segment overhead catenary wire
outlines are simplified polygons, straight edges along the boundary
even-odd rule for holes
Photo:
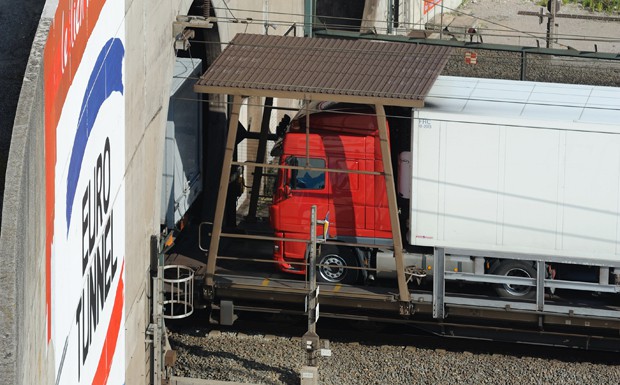
[[[454,46],[455,51],[452,55],[459,55],[459,50],[465,49],[469,51],[473,51],[480,49],[489,52],[497,51],[499,53],[494,53],[495,57],[504,57],[508,54],[521,54],[525,52],[530,57],[536,57],[539,55],[549,56],[550,53],[544,52],[537,52],[527,51],[528,46],[522,46],[523,49],[518,51],[506,49],[496,49],[480,46],[473,45],[471,46]],[[608,58],[599,58],[583,56],[574,56],[574,60],[587,60],[589,59],[598,60],[602,62],[606,61],[613,62],[617,61],[617,58],[612,57]],[[222,43],[205,40],[190,39],[190,43],[207,44],[227,45],[231,42],[224,42]],[[291,49],[293,48],[271,45],[256,45],[244,44],[244,46],[251,47],[255,47],[272,48],[282,50]],[[417,44],[417,42],[394,42],[400,44]],[[374,52],[366,50],[367,54],[372,54]],[[427,55],[435,55],[432,53],[427,53]],[[488,58],[492,56],[487,53]],[[506,47],[510,47],[510,45],[506,45]]]
[[[487,37],[507,37],[538,40],[546,40],[546,32],[532,31],[525,31],[512,28],[508,29],[490,28],[483,28],[477,27],[477,34]],[[620,42],[620,38],[609,36],[599,36],[579,35],[564,33],[555,33],[556,39],[571,41],[579,41],[605,43],[613,43]],[[251,18],[241,19],[224,18],[217,18],[216,21],[224,22],[252,24],[253,23],[260,24],[268,20]],[[336,29],[355,30],[359,29],[347,24],[337,24],[329,23],[330,29]],[[276,21],[269,19],[269,25],[289,27],[293,24],[293,21]],[[423,27],[423,24],[413,23],[409,23],[414,30],[417,27]],[[557,43],[566,48],[570,47],[570,44]],[[295,25],[303,26],[305,23],[295,21]],[[425,28],[417,28],[422,30]]]
[[[601,107],[591,106],[585,107],[578,105],[557,104],[553,103],[527,102],[528,103],[513,101],[499,100],[484,98],[474,98],[458,97],[447,95],[436,94],[431,97],[436,98],[440,98],[448,100],[453,100],[479,102],[491,102],[522,105],[546,107],[565,107],[570,108],[581,107],[584,109],[598,111],[620,111],[620,107],[615,108],[611,107]],[[206,100],[198,100],[189,98],[173,97],[174,100],[183,100],[191,102],[208,103],[212,105],[225,106],[232,105],[232,102],[223,101],[217,102]],[[343,110],[325,110],[307,107],[310,112],[317,112],[333,114],[342,114]],[[355,111],[351,111],[347,109],[345,113],[349,115],[370,116],[376,116],[375,114]],[[295,112],[300,111],[302,107],[298,108],[273,106],[272,109],[277,110],[291,111]],[[392,119],[410,119],[410,116],[394,115],[386,114],[386,117]],[[262,108],[264,104],[246,102],[243,104],[248,107],[253,107]],[[614,101],[617,99],[609,97],[608,100]],[[457,120],[445,120],[453,122]],[[605,130],[600,133],[608,133]],[[418,109],[424,110],[424,107]],[[307,108],[303,107],[304,111]]]
[[[458,9],[444,6],[444,10],[460,15],[467,15],[485,23],[499,27],[502,29],[493,29],[487,28],[483,29],[477,28],[481,31],[511,31],[518,34],[514,36],[519,36],[536,39],[545,39],[545,32],[534,32],[522,31],[497,22],[464,13]],[[357,23],[367,22],[377,24],[386,24],[385,30],[387,30],[388,20],[368,19],[322,15],[315,15],[319,18],[328,18],[331,20],[338,20],[349,21]],[[610,36],[601,37],[593,36],[585,36],[586,41],[596,41],[615,42],[620,39]],[[300,22],[295,22],[303,25],[303,14],[288,12],[267,11],[268,14],[279,15],[283,15],[300,18]],[[417,26],[422,26],[422,23],[415,23],[399,22],[400,25],[406,28],[399,27],[398,30],[402,30],[408,28],[413,29]],[[567,40],[583,40],[573,38],[578,35],[562,34],[556,34],[556,38]],[[289,20],[274,20],[270,19],[269,23],[278,25],[280,24],[289,25],[293,22]],[[331,22],[328,24],[333,28],[342,28],[351,29],[351,24],[338,24]],[[265,13],[262,11],[247,9],[233,8],[235,11],[251,13]],[[252,20],[262,22],[267,21],[253,17]],[[558,43],[557,44],[569,49],[568,44]],[[380,26],[380,30],[385,29]],[[485,33],[485,36],[489,35]]]
[[[522,31],[516,31],[512,34],[500,33],[503,30],[486,29],[482,30],[478,29],[478,34],[486,38],[489,37],[506,38],[523,39],[525,40],[530,39],[536,41],[545,41],[545,33],[541,32],[524,32],[528,35],[524,36]],[[556,34],[557,37],[564,40],[578,42],[605,43],[611,44],[620,43],[620,38],[616,37],[586,36],[588,35],[560,34]],[[229,44],[225,42],[217,42],[195,39],[191,39],[190,42],[199,43],[222,44]],[[261,21],[259,20],[253,20],[245,21],[245,19],[242,23],[246,24],[246,31],[249,24],[254,24],[259,25]],[[278,23],[269,21],[271,25],[290,27],[292,23]],[[570,48],[570,45],[564,45],[565,48]],[[475,47],[467,47],[472,49]]]
[[[346,93],[350,91],[355,91],[352,89],[313,87],[322,92],[329,91],[333,93]],[[250,85],[260,88],[270,86],[286,86],[286,84],[279,84],[254,82]],[[424,95],[407,93],[398,94],[391,92],[392,95],[411,98],[419,98]],[[547,68],[556,66],[559,67],[563,67],[568,65],[564,59],[557,64],[545,62]],[[579,68],[589,70],[592,68],[591,62],[583,66],[572,65],[571,68]],[[562,83],[545,83],[548,84],[559,84],[558,89],[558,95],[563,95],[565,91],[560,90]],[[182,78],[199,81],[200,77],[183,77],[175,76],[175,78]],[[558,105],[551,103],[547,103],[546,106],[564,106],[558,104]],[[617,110],[617,108],[599,108],[602,110]],[[620,73],[620,64],[616,68],[612,68]],[[475,99],[478,101],[491,101],[493,100],[481,99]],[[329,100],[329,95],[325,94],[325,100]],[[247,80],[240,82],[247,85]],[[451,98],[455,98],[445,95],[442,97]],[[603,86],[599,85],[598,87],[610,87],[608,86]],[[536,103],[528,103],[532,105],[536,105]],[[424,55],[434,55],[432,54],[421,54]],[[305,87],[309,89],[311,87]],[[472,98],[467,100],[473,100]]]
[[[329,88],[322,86],[316,86],[314,87],[304,87],[306,92],[316,91],[325,94],[325,100],[329,100],[330,94],[337,95],[346,94],[356,90],[352,89],[334,88]],[[268,83],[258,82],[249,83],[246,79],[238,81],[238,84],[246,87],[249,85],[256,88],[279,87],[285,87],[289,85],[287,84]],[[410,99],[417,98],[421,98],[425,95],[421,94],[404,93],[388,92],[376,91],[376,97],[380,97],[383,95],[391,95],[395,98],[401,97]],[[454,98],[454,97],[447,95],[446,98]],[[477,101],[485,101],[485,99],[480,99]],[[553,104],[544,104],[549,106],[553,106]],[[550,84],[558,84],[556,83],[547,83]],[[603,85],[598,87],[604,87]],[[563,93],[559,93],[560,96]],[[466,100],[472,100],[471,98]],[[616,108],[611,110],[617,110]]]
[[[227,11],[228,10],[229,14],[230,13],[233,19],[238,20],[238,18],[236,18],[232,12],[232,11],[229,7],[226,1],[227,0],[223,0],[223,2]],[[211,7],[216,10],[219,9],[223,9],[221,8],[215,7]]]
[[[269,22],[270,25],[284,25],[289,28],[293,23],[303,26],[303,14],[301,13],[270,11],[265,9],[257,10],[245,8],[231,8],[225,3],[226,8],[214,8],[225,14],[231,13],[232,18],[224,17],[219,18],[219,20],[237,23],[242,22],[246,22],[246,32],[249,25],[255,22]],[[547,39],[544,32],[535,32],[523,31],[495,22],[472,15],[467,15],[490,24],[503,28],[502,30],[486,28],[480,35],[492,37],[495,36],[508,37],[520,39],[534,39],[536,42]],[[598,43],[611,43],[620,42],[620,38],[613,37],[585,36],[570,34],[556,34],[556,38],[572,41],[576,41]],[[387,21],[381,20],[365,19],[346,17],[341,17],[321,15],[317,15],[317,17],[326,17],[332,20],[339,20],[359,22],[363,20],[375,23],[387,23]],[[256,18],[249,17],[244,20],[238,18],[232,13],[233,9],[235,12],[254,13],[260,13],[262,17]],[[299,18],[299,20],[275,20],[267,16],[267,20],[263,19],[265,14],[270,15],[285,15],[294,18]],[[443,6],[445,10],[451,11],[457,14],[464,14],[461,10]],[[400,22],[400,25],[407,26],[422,25],[418,24]],[[570,44],[565,44],[561,43],[557,45],[570,49]],[[343,28],[351,30],[351,25],[343,24]],[[330,23],[330,26],[338,28],[338,24]],[[510,34],[505,34],[506,29],[513,32]],[[597,50],[596,43],[592,49]],[[405,31],[401,28],[398,28],[399,31]]]
[[[501,54],[493,55],[484,55],[488,59],[497,58],[498,61],[503,60],[512,62],[514,60],[506,57],[506,53]],[[567,60],[563,60],[558,64],[552,63],[551,66],[562,66],[567,65]],[[452,56],[455,57],[461,57],[462,53],[453,53]],[[376,54],[380,54],[384,56],[386,55],[386,52],[374,52]],[[373,54],[374,51],[367,51],[366,49],[365,54]],[[573,60],[584,60],[584,58],[576,58]],[[590,65],[581,67],[582,68],[590,68]],[[467,49],[475,49],[475,47],[470,47]],[[572,68],[578,68],[577,66],[573,65]],[[276,47],[283,49],[287,49],[284,47]],[[433,55],[432,53],[428,53],[425,55]],[[254,84],[259,86],[262,84],[256,83]],[[275,46],[272,46],[268,48],[276,48]],[[337,89],[345,92],[348,90],[343,90]],[[332,91],[337,91],[336,89],[332,89]],[[215,43],[213,42],[204,42],[207,43]],[[513,53],[518,54],[517,51]],[[532,53],[528,53],[529,56]],[[328,97],[325,98],[328,99]]]
[[[335,95],[346,94],[351,91],[357,91],[353,89],[329,88],[322,86],[317,86],[313,87],[304,87],[304,92],[310,92],[314,90],[320,91],[320,93],[325,94],[325,100],[329,100],[330,94]],[[393,98],[400,97],[409,99],[420,98],[424,97],[426,95],[420,94],[385,92],[375,91],[375,97],[381,97],[385,95],[392,95]],[[253,87],[260,88],[266,88],[267,86],[276,87],[285,87],[289,85],[287,84],[268,83],[258,82],[249,83],[245,80],[237,82],[246,86],[250,83]],[[448,95],[442,96],[448,99],[474,100],[479,101],[494,101],[490,99],[478,99],[458,98]],[[556,105],[552,104],[543,104],[541,105],[554,106],[567,106],[560,104]],[[609,108],[612,111],[618,110],[618,108]],[[562,95],[564,94],[558,91],[558,95]],[[548,83],[551,84],[563,84],[561,83]],[[614,98],[608,98],[611,100],[617,100]],[[437,95],[437,97],[441,97],[441,95]],[[608,108],[600,108],[606,110]],[[604,87],[603,85],[598,87]],[[330,92],[326,92],[324,91],[332,91]],[[513,103],[519,103],[518,101]]]
[[[486,50],[485,58],[496,60],[514,61],[514,59],[505,56],[509,54],[520,55],[522,51],[505,51],[498,53],[494,52],[491,50]],[[569,60],[574,61],[592,61],[601,62],[614,63],[617,61],[603,58],[579,57],[567,57],[563,58],[564,62]],[[222,43],[210,41],[190,39],[190,43],[194,43],[218,45],[228,45],[231,43]],[[288,48],[274,45],[256,45],[244,44],[244,46],[251,47],[275,48],[284,50]],[[550,56],[546,54],[534,52],[527,52],[528,56],[534,57],[541,56]],[[474,46],[469,46],[467,47],[455,47],[455,49],[465,49],[469,51],[474,51],[478,48]],[[462,53],[458,52],[446,54],[451,57],[462,57]],[[419,55],[425,55],[428,57],[439,55],[438,53],[427,52]],[[379,52],[366,50],[367,53],[372,54],[380,54]],[[559,66],[563,66],[567,63],[555,63]],[[337,52],[342,52],[342,50],[338,50]],[[402,44],[410,44],[408,43],[399,43]]]
[[[300,19],[295,23],[303,25],[304,13],[299,13],[258,10],[247,8],[230,8],[226,2],[224,2],[225,8],[218,7],[214,7],[215,10],[221,10],[224,14],[230,13],[232,17],[220,17],[221,20],[233,20],[233,22],[238,22],[243,20],[236,17],[232,12],[256,13],[262,16],[266,13],[270,15],[286,16]],[[378,19],[365,19],[349,17],[322,15],[316,15],[317,18],[324,18],[330,20],[329,27],[351,29],[352,25],[344,22],[351,22],[355,24],[366,22],[377,24],[386,24],[386,28],[380,27],[380,30],[387,29],[388,20]],[[512,31],[519,34],[531,35],[531,38],[539,39],[544,38],[545,32],[532,32],[522,31],[494,21],[477,16],[468,14],[457,8],[448,7],[444,5],[443,10],[459,15],[467,15],[485,23],[501,27],[501,31]],[[274,20],[272,19],[266,20],[259,18],[248,18],[248,20],[263,22],[268,22],[275,25],[285,25],[290,26],[292,22],[290,19],[280,20]],[[399,21],[399,25],[398,30],[409,29],[414,29],[417,27],[423,27],[423,23],[414,23]],[[615,41],[613,37],[602,37],[605,40]],[[337,24],[332,21],[342,20],[344,24]],[[571,35],[555,34],[559,37]],[[490,30],[485,27],[484,31]]]
[[[505,100],[501,100],[485,98],[477,98],[461,97],[445,94],[433,94],[430,98],[439,98],[449,100],[454,100],[478,102],[491,102],[510,104],[514,104],[544,107],[579,107],[596,111],[620,111],[620,105],[617,107],[605,107],[589,106],[585,107],[578,104],[563,104],[551,102],[524,102]],[[193,101],[221,106],[234,104],[232,102],[224,101],[199,100],[175,96],[171,99],[178,100]],[[300,108],[273,106],[272,109],[276,110],[295,111],[299,111]],[[342,111],[336,110],[332,110],[310,109],[311,112],[342,113]],[[263,108],[264,104],[246,102],[243,105],[250,107],[258,107]],[[356,115],[370,115],[366,113],[347,110],[347,114]],[[599,98],[611,101],[617,101],[616,97],[608,97],[606,98]],[[385,115],[388,117],[398,118],[402,116],[394,115]],[[329,101],[329,95],[324,95],[327,97],[324,101]],[[564,95],[559,92],[558,95]],[[423,106],[418,109],[423,109]]]
[[[616,60],[599,59],[584,57],[575,57],[573,58],[564,58],[560,61],[545,61],[543,65],[559,68],[567,68],[591,70],[593,62],[600,64],[614,66],[618,64]],[[505,51],[507,52],[497,52],[486,50],[484,56],[487,61],[496,64],[512,64],[517,60],[521,61],[520,52]],[[252,45],[246,44],[243,46],[261,48],[272,48],[284,50],[291,48],[273,45]],[[222,45],[227,45],[231,43],[221,43],[210,41],[195,40],[191,39],[189,43],[198,43]],[[451,59],[456,58],[460,60],[463,54],[456,49],[451,53],[447,54]],[[529,60],[536,60],[537,57],[548,56],[543,54],[528,52]],[[366,50],[364,52],[369,55],[376,54],[385,54],[385,52]],[[429,52],[422,54],[428,58],[435,57],[437,53]],[[477,47],[466,47],[467,51],[475,51]],[[617,71],[620,71],[620,65],[618,65]],[[404,45],[409,43],[400,43]],[[336,52],[342,52],[341,49]],[[585,63],[580,65],[576,63]]]
[[[189,43],[204,44],[226,46],[230,45],[230,42],[218,42],[214,41],[193,39],[189,39]],[[247,47],[264,48],[274,48],[286,50],[291,48],[289,48],[275,45],[255,44],[242,44]],[[612,62],[613,60],[602,58],[601,59],[589,57],[575,57],[572,59],[582,60],[593,59],[601,61],[608,61]],[[489,54],[489,56],[494,55],[497,57],[502,57],[505,53],[509,53],[520,54],[522,51],[503,51],[503,54]],[[456,49],[466,49],[470,51],[474,51],[478,48],[474,45],[470,46],[464,47],[453,47]],[[528,51],[527,54],[536,56],[537,55],[544,55],[548,56],[547,54],[538,52]],[[414,44],[416,43],[400,42],[391,42],[397,44]],[[368,51],[364,51],[370,54],[374,53],[379,54],[379,52]],[[423,55],[436,55],[438,54],[429,52]],[[460,53],[453,53],[452,55],[460,56]],[[343,52],[340,50],[335,50],[335,52]],[[619,43],[620,39],[617,39]],[[491,49],[486,51],[492,51]],[[567,58],[566,60],[571,59]]]

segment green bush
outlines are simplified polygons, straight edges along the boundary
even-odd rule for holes
[[[562,4],[575,3],[580,3],[584,8],[600,12],[612,12],[620,10],[620,0],[562,0]],[[546,7],[548,3],[548,0],[539,0],[538,4]]]

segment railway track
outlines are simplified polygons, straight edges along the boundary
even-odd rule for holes
[[[440,338],[410,326],[378,323],[354,323],[324,319],[319,322],[318,332],[322,339],[329,339],[332,356],[321,358],[319,365],[321,384],[355,384],[490,383],[615,383],[620,381],[620,355],[571,349],[474,340]],[[171,346],[178,351],[178,360],[174,369],[175,375],[225,381],[245,381],[254,383],[283,384],[299,382],[299,370],[304,363],[304,356],[299,336],[304,332],[304,319],[292,317],[254,316],[241,317],[233,327],[206,328],[198,319],[169,325]]]
[[[499,342],[488,339],[470,339],[439,336],[426,329],[424,324],[415,325],[385,321],[342,319],[323,317],[316,328],[321,338],[332,343],[357,344],[376,346],[407,346],[419,349],[449,351],[458,353],[468,352],[474,354],[502,354],[508,356],[553,359],[565,362],[610,365],[620,366],[620,354],[611,352],[541,345],[532,346],[514,342]],[[223,333],[259,336],[274,336],[296,340],[307,331],[307,318],[302,315],[242,313],[233,326],[205,325],[206,314],[188,320],[172,322],[167,324],[169,331],[174,335],[186,333],[194,335],[206,335],[213,332],[215,335]],[[497,331],[498,327],[492,326],[480,327],[490,332]],[[511,330],[505,327],[505,331]]]
[[[620,342],[617,338],[618,323],[580,316],[564,318],[550,316],[542,319],[535,313],[524,314],[518,308],[526,309],[534,305],[534,301],[516,302],[510,306],[515,308],[490,308],[468,309],[468,305],[451,305],[447,307],[448,316],[441,323],[431,318],[430,307],[432,292],[430,284],[420,286],[410,283],[415,314],[410,317],[399,316],[398,303],[393,300],[397,289],[393,280],[377,280],[370,286],[356,286],[321,284],[321,317],[334,319],[385,321],[397,324],[406,324],[434,334],[477,338],[481,336],[498,341],[510,340],[557,345],[578,346],[584,349],[619,351]],[[235,313],[278,314],[303,315],[303,298],[308,290],[303,276],[292,276],[277,272],[270,257],[271,246],[268,242],[247,241],[234,243],[222,251],[222,255],[236,255],[231,259],[221,258],[216,273],[216,300],[213,304],[212,320],[219,320],[218,310],[222,300],[233,301]],[[556,307],[601,309],[607,311],[616,311],[620,306],[617,296],[608,294],[594,295],[588,292],[557,290],[555,294],[547,294],[545,304]],[[446,288],[446,295],[470,303],[481,303],[494,297],[493,289],[489,284],[463,285],[458,282],[449,282]],[[181,254],[172,253],[166,263],[192,266],[197,271],[196,280],[199,288],[204,278],[200,273],[206,261],[201,253],[194,254],[193,259]],[[188,248],[181,242],[179,250],[187,252]],[[200,298],[204,293],[198,288],[195,297]],[[210,319],[203,314],[202,323],[207,323]],[[563,327],[568,324],[572,330]]]

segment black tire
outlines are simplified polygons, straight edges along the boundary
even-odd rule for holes
[[[358,282],[360,269],[346,269],[351,266],[357,267],[358,265],[351,249],[344,247],[339,247],[331,245],[323,245],[321,248],[321,253],[317,261],[317,279],[319,282],[332,283],[353,284]]]
[[[499,262],[498,268],[494,269],[493,274],[500,275],[517,277],[536,278],[536,270],[530,262],[521,261],[505,260]],[[520,299],[534,299],[536,295],[536,287],[534,286],[515,285],[505,284],[496,284],[495,287],[496,292],[501,298]]]

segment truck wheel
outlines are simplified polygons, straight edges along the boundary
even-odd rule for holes
[[[345,268],[351,266],[356,267],[357,264],[350,248],[327,245],[321,246],[321,254],[317,261],[317,278],[319,282],[352,284],[358,282],[359,270]]]
[[[495,270],[493,274],[514,277],[519,277],[532,278],[536,277],[536,270],[530,262],[505,260],[500,262],[499,266]],[[536,294],[536,290],[535,286],[502,284],[495,285],[495,289],[498,295],[503,298],[534,299]]]

